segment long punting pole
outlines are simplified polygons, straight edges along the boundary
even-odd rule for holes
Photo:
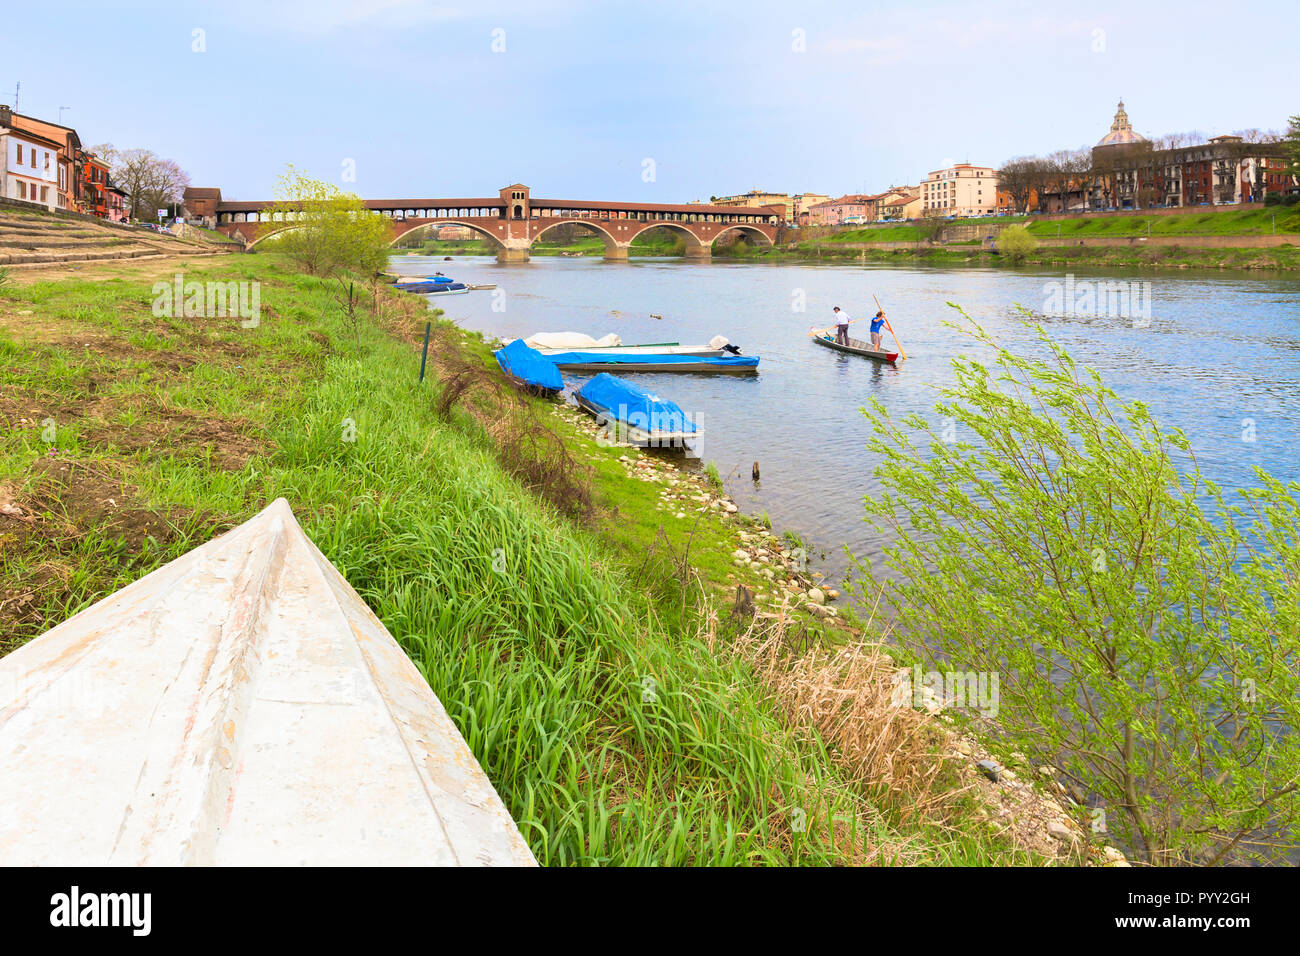
[[[885,317],[885,323],[894,338],[899,351],[900,358],[905,361],[908,357],[905,350],[902,346],[886,315]],[[884,312],[883,308],[880,303],[879,299],[873,294],[873,299],[875,299],[879,312]]]

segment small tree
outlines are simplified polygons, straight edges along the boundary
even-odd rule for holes
[[[1283,141],[1285,145],[1288,162],[1288,172],[1293,176],[1300,177],[1300,114],[1290,116],[1288,127]]]
[[[1004,228],[998,235],[996,241],[997,252],[1001,255],[1010,257],[1014,262],[1020,262],[1038,247],[1037,239],[1023,226],[1019,225],[1014,225]]]
[[[1296,847],[1300,761],[1300,484],[1284,485],[1258,470],[1259,486],[1232,505],[1200,473],[1185,435],[1160,428],[1141,403],[1122,404],[1094,370],[1082,369],[1036,325],[1045,359],[1032,361],[1001,348],[977,325],[971,335],[993,358],[990,367],[968,357],[953,360],[957,380],[935,409],[946,424],[937,431],[918,415],[895,422],[881,403],[864,410],[874,425],[882,494],[866,499],[868,521],[890,537],[883,561],[891,573],[866,568],[897,613],[897,635],[924,657],[956,671],[1000,674],[996,722],[1009,747],[1055,763],[1080,800],[1105,813],[1091,816],[1155,862],[1220,862],[1247,845],[1259,857]]]
[[[285,229],[275,238],[276,248],[289,256],[311,275],[328,276],[351,272],[368,277],[385,268],[392,234],[391,225],[385,217],[372,213],[356,195],[343,192],[331,183],[308,178],[289,165],[276,185],[276,202],[262,213],[261,220],[272,228],[282,224]]]

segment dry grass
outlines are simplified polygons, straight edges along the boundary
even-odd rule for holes
[[[496,369],[483,366],[481,359],[466,350],[454,329],[439,325],[430,339],[429,362],[438,368],[439,391],[434,410],[442,421],[450,420],[453,410],[460,407],[482,427],[494,445],[500,465],[510,474],[565,515],[581,522],[591,518],[594,508],[589,467],[579,463],[560,436],[538,413],[538,405],[508,384]]]
[[[787,606],[774,615],[755,615],[744,632],[728,645],[710,634],[710,647],[742,657],[758,672],[788,723],[817,733],[833,751],[834,759],[846,779],[893,812],[902,824],[930,823],[940,827],[950,820],[968,788],[956,785],[945,746],[946,731],[925,714],[895,702],[898,666],[881,644],[857,640],[841,646],[808,646],[806,630]]]

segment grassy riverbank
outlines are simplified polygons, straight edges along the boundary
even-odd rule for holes
[[[425,315],[423,298],[390,295],[376,321],[346,322],[332,282],[299,275],[273,254],[214,260],[176,260],[23,275],[0,291],[0,629],[4,654],[105,595],[254,514],[277,496],[287,497],[307,532],[371,606],[425,674],[495,785],[539,860],[551,864],[663,864],[1028,863],[1065,855],[1017,836],[1035,791],[983,782],[950,724],[889,703],[893,661],[826,616],[777,606],[795,597],[766,572],[780,549],[747,519],[731,515],[699,480],[649,463],[628,449],[601,446],[571,417],[503,391],[482,343],[448,326],[436,336],[430,379],[418,384],[416,343]],[[156,316],[152,284],[178,272],[188,280],[261,282],[261,322],[245,329],[237,318]],[[730,613],[738,584],[751,586],[757,607]],[[744,533],[754,559],[734,556]]]
[[[855,261],[881,263],[913,262],[945,266],[969,264],[1014,268],[1022,265],[1178,269],[1231,269],[1288,272],[1300,270],[1300,243],[1293,247],[1257,248],[1195,248],[1175,246],[1140,246],[1098,247],[1041,245],[1017,261],[974,244],[957,244],[908,248],[849,248],[810,243],[793,250],[749,249],[747,258],[800,261]]]

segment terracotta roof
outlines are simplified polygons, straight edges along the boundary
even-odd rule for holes
[[[56,141],[16,126],[6,128],[10,134],[14,135],[23,139],[32,141],[51,148],[56,151],[60,150],[65,145]]]
[[[28,124],[38,124],[43,127],[48,127],[65,131],[67,135],[64,139],[71,142],[56,143],[60,148],[71,145],[75,148],[80,148],[81,142],[78,134],[74,128],[64,126],[60,124],[14,112],[10,112],[13,121],[25,121],[23,122],[13,122],[10,128],[19,129],[31,128]]]
[[[784,208],[777,206],[750,207],[680,204],[642,203],[552,199],[532,197],[529,201],[532,208],[589,210],[598,211],[628,211],[667,212],[691,214],[759,215],[764,216],[778,215]],[[373,209],[486,208],[503,208],[508,204],[499,197],[481,198],[437,198],[364,200],[364,206]],[[279,204],[274,201],[243,201],[223,200],[217,206],[218,212],[260,211]]]

